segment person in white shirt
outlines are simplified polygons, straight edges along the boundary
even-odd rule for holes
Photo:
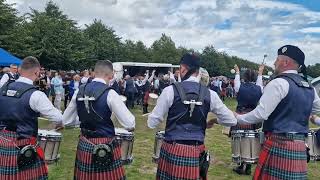
[[[206,179],[208,167],[208,159],[204,160],[200,165],[200,159],[207,158],[207,154],[205,151],[204,141],[206,128],[209,127],[211,122],[207,124],[207,116],[208,112],[212,112],[217,115],[219,123],[229,127],[236,125],[236,119],[233,114],[223,103],[215,92],[210,90],[205,86],[201,85],[198,77],[200,65],[200,58],[194,55],[186,54],[181,58],[180,65],[180,74],[182,79],[181,83],[177,82],[165,88],[158,99],[155,107],[148,117],[148,128],[155,128],[164,121],[167,115],[164,142],[162,145],[158,164],[157,179]],[[184,161],[177,161],[182,158]],[[202,173],[200,174],[200,169]]]
[[[54,103],[55,107],[61,111],[61,105],[62,99],[64,96],[63,80],[62,79],[59,73],[57,71],[54,78],[52,78],[51,83],[53,85],[55,94],[55,98]]]
[[[0,82],[0,89],[6,82],[10,81],[8,82],[13,82],[19,78],[18,71],[18,66],[14,64],[11,64],[10,67],[10,72],[4,74],[1,79]]]
[[[0,133],[1,139],[0,143],[1,155],[1,164],[0,179],[22,179],[22,174],[26,177],[32,177],[32,179],[48,179],[48,174],[47,168],[43,151],[37,143],[38,127],[38,117],[41,115],[45,117],[50,121],[55,122],[57,128],[62,126],[62,115],[52,104],[45,94],[37,89],[33,84],[40,74],[40,64],[36,58],[32,57],[27,57],[22,61],[21,68],[21,77],[14,82],[7,83],[1,88],[0,101]]]
[[[110,88],[109,83],[113,76],[113,71],[112,62],[105,60],[107,61],[98,61],[95,66],[95,78],[91,83],[83,84],[79,88],[74,94],[69,105],[68,106],[63,115],[63,121],[66,126],[76,124],[80,121],[81,134],[79,141],[76,158],[75,175],[74,174],[75,179],[124,179],[125,175],[121,160],[121,145],[115,141],[115,128],[111,118],[111,114],[114,113],[121,125],[129,131],[133,131],[135,127],[135,118],[127,108],[119,96],[114,90]]]
[[[315,89],[298,74],[298,69],[305,70],[304,60],[306,55],[297,47],[290,45],[286,45],[278,49],[278,55],[274,64],[276,77],[268,83],[264,90],[263,94],[257,107],[249,113],[241,115],[236,115],[239,124],[254,124],[263,122],[263,128],[266,138],[260,155],[258,164],[253,179],[303,179],[307,179],[307,157],[305,145],[305,138],[308,132],[308,122],[309,116],[320,112],[320,99]],[[305,71],[301,72],[306,75]]]
[[[89,82],[88,81],[90,77],[89,71],[87,70],[86,69],[83,73],[83,77],[81,79],[81,84],[85,84]]]

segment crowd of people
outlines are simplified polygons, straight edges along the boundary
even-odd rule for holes
[[[151,129],[155,128],[162,122],[166,121],[164,141],[161,147],[156,179],[160,180],[175,179],[208,179],[208,172],[210,161],[210,156],[205,145],[206,130],[212,127],[214,123],[230,127],[234,130],[254,130],[261,127],[266,137],[253,178],[257,180],[266,179],[307,179],[307,156],[305,144],[305,139],[308,133],[308,120],[320,126],[320,119],[316,114],[320,112],[320,99],[315,89],[298,74],[299,69],[304,65],[305,55],[297,46],[286,45],[278,49],[278,55],[274,64],[276,76],[264,88],[262,77],[264,66],[260,66],[258,71],[248,69],[242,75],[236,64],[234,81],[219,77],[212,78],[211,82],[203,84],[199,75],[201,59],[193,54],[186,54],[181,57],[179,71],[156,76],[154,71],[132,77],[127,75],[122,79],[115,79],[113,75],[113,64],[107,60],[97,62],[93,71],[75,72],[65,72],[45,71],[35,57],[26,57],[19,68],[13,64],[1,78],[0,111],[0,146],[1,152],[0,179],[48,179],[48,171],[44,159],[43,151],[37,143],[38,124],[37,119],[40,115],[55,123],[57,129],[67,125],[80,123],[81,132],[77,149],[75,162],[74,179],[97,179],[122,180],[127,178],[121,161],[121,145],[115,141],[115,128],[110,116],[113,112],[122,126],[129,131],[134,131],[135,125],[135,116],[128,110],[136,104],[142,104],[144,113],[148,111],[148,104],[147,99],[151,91],[160,95],[154,108],[148,117],[147,125]],[[223,101],[226,96],[234,97],[238,98],[236,112],[230,111]],[[242,163],[233,170],[240,174],[250,174],[251,165]],[[216,114],[217,118],[206,120],[209,112]],[[61,99],[65,100],[65,110],[62,115],[61,106]],[[126,106],[121,98],[120,94],[127,96]],[[52,96],[53,103],[49,100],[48,96]]]

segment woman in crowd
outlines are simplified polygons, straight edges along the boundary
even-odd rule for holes
[[[53,84],[55,96],[54,105],[57,109],[61,111],[61,105],[62,97],[64,96],[64,92],[63,83],[60,73],[56,72],[55,75],[56,76],[52,78],[51,82],[52,86]]]

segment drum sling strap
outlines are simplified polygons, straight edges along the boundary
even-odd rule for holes
[[[81,128],[82,133],[91,137],[93,137],[97,136],[96,131],[95,133],[96,128],[93,124],[98,121],[102,121],[103,119],[95,110],[92,105],[92,101],[93,102],[99,99],[106,90],[110,89],[110,87],[109,86],[105,86],[91,94],[86,94],[85,92],[85,88],[87,84],[79,87],[79,92],[77,96],[78,101],[83,101],[85,105],[88,115],[92,115],[94,121],[88,122],[90,121],[86,118],[85,117],[85,121],[80,123],[89,124],[91,124],[89,129]],[[86,139],[94,146],[92,153],[92,163],[96,166],[100,168],[104,168],[111,165],[114,160],[113,155],[113,150],[115,149],[116,143],[114,139],[111,143],[103,144],[94,144],[89,141],[89,139],[85,138]]]
[[[203,105],[204,101],[204,98],[206,93],[206,89],[201,85],[200,86],[200,92],[197,100],[192,100],[188,101],[187,98],[186,94],[180,82],[176,82],[175,81],[174,86],[178,92],[178,93],[183,104],[191,106],[189,111],[190,115],[189,118],[193,117],[192,116],[192,114],[196,105],[199,106]],[[201,178],[206,179],[210,163],[210,155],[209,151],[204,151],[200,154],[199,159],[199,172]],[[174,123],[175,123],[174,128],[176,125],[176,123],[185,115],[183,115],[177,119]]]

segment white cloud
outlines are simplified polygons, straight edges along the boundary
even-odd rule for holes
[[[66,14],[78,21],[80,25],[91,23],[94,18],[100,19],[109,26],[113,27],[118,35],[126,39],[141,40],[149,46],[164,33],[171,36],[178,46],[183,46],[200,50],[207,45],[212,44],[218,49],[222,49],[231,54],[257,62],[261,62],[264,54],[268,54],[268,64],[272,64],[276,56],[277,49],[285,44],[292,44],[300,46],[306,55],[306,64],[313,64],[319,61],[320,53],[320,40],[319,36],[310,35],[309,33],[319,33],[320,27],[307,27],[308,24],[320,23],[320,12],[311,11],[299,5],[275,1],[259,0],[180,0],[173,1],[169,0],[68,0],[54,0]],[[17,2],[16,6],[21,13],[28,12],[30,6],[36,9],[43,9],[45,5],[45,1],[33,0],[6,0],[9,2]],[[230,29],[218,29],[214,26],[224,22],[228,20],[232,23]]]
[[[300,32],[307,33],[320,33],[320,27],[310,27],[306,28],[300,29]]]

